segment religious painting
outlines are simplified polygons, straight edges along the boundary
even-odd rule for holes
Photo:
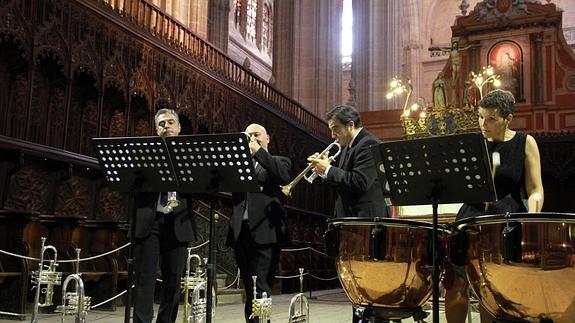
[[[488,64],[494,67],[494,70],[496,74],[500,75],[501,84],[500,88],[510,91],[518,101],[523,99],[523,72],[522,68],[523,64],[523,54],[521,48],[515,42],[508,41],[497,42],[489,51],[488,56]]]

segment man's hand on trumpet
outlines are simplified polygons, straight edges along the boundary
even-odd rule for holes
[[[310,163],[312,167],[313,172],[314,172],[321,176],[325,175],[330,165],[330,161],[328,157],[329,151],[326,153],[322,154],[316,153],[308,157],[308,159],[307,159]]]
[[[252,156],[254,156],[257,151],[261,148],[261,146],[258,140],[253,135],[249,137],[252,139],[250,140],[249,145],[250,151]]]

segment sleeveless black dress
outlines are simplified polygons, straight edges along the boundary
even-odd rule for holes
[[[519,132],[516,132],[513,138],[504,142],[494,142],[488,141],[487,146],[490,156],[495,152],[499,152],[500,156],[500,165],[497,169],[494,181],[498,201],[492,203],[486,213],[485,208],[485,204],[464,204],[460,209],[457,215],[457,220],[461,219],[489,214],[500,214],[522,212],[526,212],[527,210],[522,200],[525,195],[525,147],[527,135]]]
[[[457,220],[484,215],[494,215],[498,214],[526,212],[527,210],[522,199],[525,195],[525,147],[527,135],[522,133],[516,132],[512,139],[504,142],[486,142],[490,157],[494,151],[500,153],[500,166],[497,168],[495,178],[495,187],[498,200],[490,205],[486,211],[484,203],[476,204],[463,204],[457,215]],[[460,266],[465,264],[467,260],[466,253],[468,245],[467,235],[463,232],[459,232],[451,237],[450,246],[450,255],[452,263]],[[517,227],[508,235],[508,239],[512,242],[511,250],[518,250],[515,242],[520,243],[521,227]],[[518,256],[511,254],[507,256],[512,259]]]

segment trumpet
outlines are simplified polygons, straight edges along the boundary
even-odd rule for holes
[[[280,187],[285,196],[291,197],[293,189],[301,180],[303,177],[307,182],[312,183],[317,178],[318,174],[312,170],[313,166],[312,167],[311,162],[305,169],[288,184],[284,186],[280,186]],[[341,152],[341,148],[340,144],[336,141],[334,141],[325,148],[319,155],[329,154],[330,150],[335,146],[339,150],[333,155],[328,157],[330,164],[334,161]],[[311,174],[307,175],[310,171],[311,171]]]
[[[34,288],[36,288],[33,312],[31,323],[38,323],[38,315],[39,307],[45,307],[53,305],[52,301],[54,290],[54,285],[61,285],[62,276],[62,272],[56,272],[57,262],[57,249],[52,245],[45,246],[46,237],[41,237],[41,253],[38,270],[32,272],[32,284],[35,284]],[[54,254],[54,259],[49,261],[49,265],[44,266],[44,253],[50,249]],[[45,294],[42,304],[40,303],[40,294]],[[42,285],[46,285],[43,289]]]
[[[206,299],[207,291],[207,281],[203,281],[194,287],[192,294],[192,301],[191,312],[188,318],[188,323],[203,323],[207,321],[207,297]],[[215,307],[212,307],[212,322],[214,321]]]
[[[309,303],[307,298],[303,292],[303,276],[304,268],[299,268],[300,277],[299,275],[300,283],[300,292],[293,297],[290,302],[288,314],[288,323],[309,323]]]
[[[272,301],[271,297],[268,297],[267,292],[262,292],[262,298],[257,299],[257,276],[252,276],[253,282],[253,292],[252,309],[252,313],[249,318],[250,320],[256,317],[258,317],[257,323],[266,323],[270,320],[271,316],[272,305]]]
[[[57,306],[56,312],[61,312],[61,322],[64,322],[65,316],[76,314],[76,323],[85,323],[86,321],[87,312],[90,308],[91,304],[91,298],[84,295],[84,284],[81,278],[80,274],[70,274],[65,280],[62,289],[62,305]],[[67,286],[72,279],[75,283],[75,291],[71,292],[67,292]]]
[[[206,272],[204,266],[205,263],[199,255],[191,253],[192,248],[188,248],[188,254],[186,268],[186,275],[182,279],[181,283],[184,291],[184,308],[183,323],[200,323],[206,321],[206,307],[207,301],[206,297],[207,293],[206,291],[207,281]],[[194,258],[198,262],[193,273],[191,263]],[[215,305],[212,309],[212,317],[214,316],[215,310]],[[212,295],[216,294],[212,288]]]
[[[91,297],[85,296],[85,291],[84,284],[81,278],[81,273],[79,272],[80,264],[80,249],[76,249],[77,258],[76,263],[76,273],[68,276],[64,281],[62,289],[62,305],[57,306],[55,312],[61,313],[61,322],[64,322],[66,315],[76,315],[75,323],[85,323],[86,321],[87,311],[89,311],[91,306]],[[67,286],[72,279],[75,283],[75,291],[71,292],[67,292]]]

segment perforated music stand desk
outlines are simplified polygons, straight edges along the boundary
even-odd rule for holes
[[[437,249],[438,203],[478,203],[494,201],[496,197],[487,147],[482,134],[478,133],[466,133],[453,135],[382,143],[372,147],[375,162],[380,178],[387,179],[392,204],[397,206],[412,205],[433,204],[433,233],[432,237],[433,251],[433,323],[438,322],[439,306],[438,302],[439,292],[439,271],[437,267]]]
[[[254,166],[249,148],[249,139],[245,133],[230,133],[226,134],[192,135],[168,137],[164,139],[160,137],[94,138],[97,158],[110,188],[120,192],[170,192],[205,193],[211,195],[210,201],[217,192],[253,192],[258,190]],[[213,208],[210,213],[209,256],[207,267],[208,275],[208,287],[213,285],[215,269],[215,222]],[[132,281],[132,263],[133,227],[131,231],[128,267],[128,282]],[[213,304],[211,288],[207,288],[207,304],[206,313],[210,313]],[[131,304],[131,283],[128,283],[127,304]],[[130,313],[130,306],[126,305],[125,321],[129,323]],[[135,224],[135,207],[130,226]],[[206,315],[206,321],[211,323],[211,315]]]

